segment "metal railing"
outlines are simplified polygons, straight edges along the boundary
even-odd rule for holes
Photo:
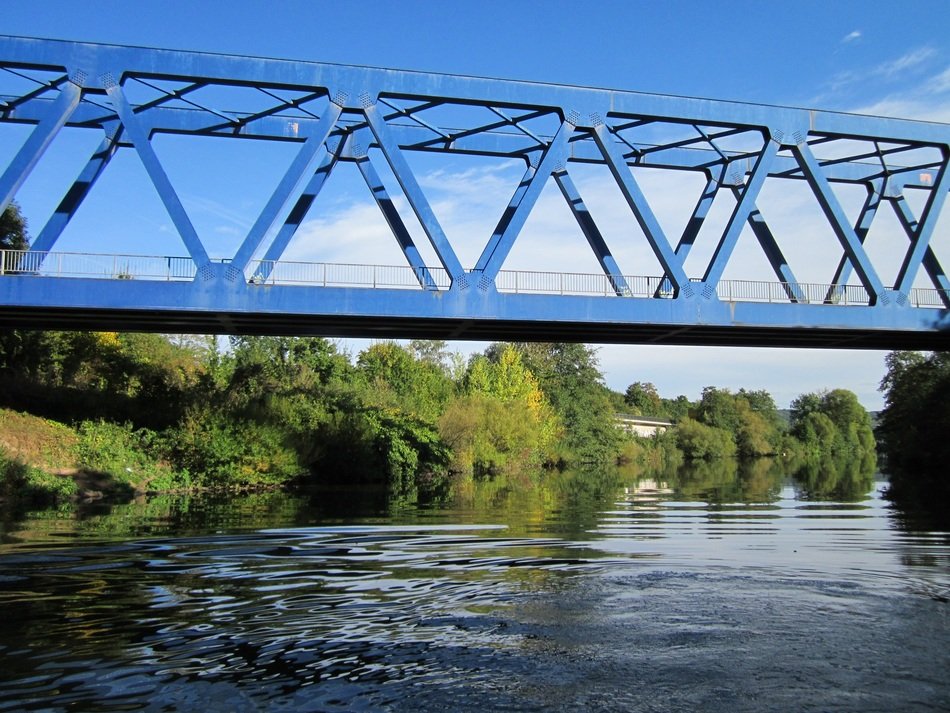
[[[451,280],[446,270],[439,268],[416,268],[409,266],[368,265],[333,263],[318,263],[253,260],[249,266],[249,283],[264,285],[307,285],[384,288],[420,288],[445,290],[451,286]]]
[[[0,275],[131,280],[188,281],[195,279],[198,270],[190,257],[16,251],[0,249]],[[444,290],[450,289],[452,279],[443,268],[419,268],[405,266],[253,260],[247,269],[248,283],[256,285],[312,286]],[[675,295],[664,277],[503,270],[498,273],[495,283],[497,290],[504,293],[651,298],[671,298]],[[737,280],[721,280],[716,289],[718,299],[728,302],[823,304],[846,306],[870,304],[872,298],[864,286]],[[915,307],[943,308],[950,304],[950,291],[915,287],[907,294],[909,304]],[[473,282],[477,282],[478,271],[471,271]],[[228,263],[228,259],[218,259],[217,263]]]
[[[672,291],[667,291],[657,294],[664,279],[660,277],[612,275],[585,273],[573,273],[501,270],[495,280],[496,289],[501,292],[529,294],[590,295],[645,297],[657,296],[672,297]]]
[[[731,302],[747,301],[751,302],[817,304],[852,305],[870,305],[871,297],[863,285],[839,285],[812,283],[798,283],[736,280],[721,280],[717,286],[717,295],[720,300]]]
[[[58,252],[39,252],[4,250],[0,252],[0,275],[31,275],[49,277],[108,279],[136,279],[174,281],[188,281],[194,279],[197,271],[193,260],[187,257],[129,255],[118,255]]]

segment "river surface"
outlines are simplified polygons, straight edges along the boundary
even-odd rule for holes
[[[680,487],[648,479],[586,481],[558,475],[556,484],[526,489],[484,485],[444,508],[390,508],[351,492],[297,496],[275,493],[233,498],[166,498],[75,513],[35,513],[0,530],[0,711],[730,711],[950,711],[950,538],[947,533],[913,529],[880,495],[887,483],[877,479],[851,503],[817,497],[778,477],[743,491]]]

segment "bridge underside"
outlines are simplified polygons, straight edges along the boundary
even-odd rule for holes
[[[843,330],[835,328],[808,328],[766,327],[750,325],[728,326],[637,324],[603,324],[587,322],[554,322],[472,319],[393,318],[335,315],[268,315],[227,312],[85,309],[0,309],[0,328],[131,331],[209,334],[213,333],[296,336],[352,337],[378,339],[426,339],[492,341],[559,341],[603,344],[774,347],[792,348],[950,350],[950,332],[915,334],[897,330]]]

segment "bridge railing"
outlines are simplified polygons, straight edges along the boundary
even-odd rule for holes
[[[416,268],[409,266],[397,266],[379,265],[253,260],[249,268],[249,281],[254,284],[270,285],[306,285],[368,287],[418,289],[423,285],[429,289],[448,289],[452,282],[446,270],[439,268]]]
[[[500,292],[572,295],[615,295],[639,297],[672,296],[672,292],[665,291],[657,296],[659,288],[664,281],[663,277],[613,275],[586,273],[572,273],[500,270],[495,281],[496,287]]]
[[[192,281],[198,272],[190,257],[101,254],[0,250],[0,275],[30,275],[46,277],[174,281]],[[248,282],[258,285],[314,286],[446,290],[451,286],[451,277],[443,268],[418,268],[406,266],[254,260],[249,263]],[[664,277],[501,270],[496,279],[496,288],[502,293],[608,296],[647,298],[669,298],[673,296]],[[717,286],[718,299],[729,302],[824,304],[847,306],[871,304],[870,294],[862,285],[843,285],[737,280],[721,280]],[[913,288],[907,297],[913,307],[944,308],[950,301],[950,292],[935,289]],[[225,258],[216,262],[227,263]]]
[[[192,259],[188,257],[55,252],[39,252],[4,250],[0,252],[0,275],[18,274],[54,277],[112,279],[138,279],[176,281],[192,281],[196,274],[196,268]]]
[[[861,285],[839,285],[815,283],[798,283],[736,280],[721,280],[717,286],[718,299],[729,302],[742,301],[773,303],[783,303],[794,302],[804,304],[866,305],[870,304],[871,298],[865,287]]]

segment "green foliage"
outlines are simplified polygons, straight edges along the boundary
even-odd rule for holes
[[[595,351],[583,344],[565,343],[538,344],[534,343],[521,343],[516,345],[524,364],[537,380],[546,397],[563,424],[562,458],[568,462],[587,463],[606,463],[614,461],[620,453],[623,437],[614,424],[614,411],[609,393],[599,370]],[[489,350],[490,357],[498,352],[498,345]]]
[[[472,472],[477,475],[494,474],[513,471],[539,464],[542,457],[538,447],[541,440],[539,424],[534,421],[524,405],[504,402],[497,398],[486,394],[474,393],[453,401],[439,420],[439,433],[453,454],[452,469],[457,472]]]
[[[26,505],[35,507],[54,506],[67,501],[76,496],[77,492],[76,484],[72,478],[54,474],[28,465],[17,459],[8,457],[4,451],[0,448],[0,501]]]
[[[826,456],[846,453],[871,454],[875,449],[875,441],[869,415],[852,392],[842,389],[838,389],[827,392],[803,394],[791,403],[791,432],[802,444],[807,454]]]
[[[677,425],[675,432],[677,445],[687,460],[696,460],[729,457],[736,455],[736,446],[732,434],[724,429],[710,426],[687,417]]]
[[[663,409],[662,400],[654,384],[647,382],[636,382],[629,385],[624,396],[624,401],[633,414],[651,417],[658,417]]]
[[[778,450],[783,430],[781,419],[771,395],[765,391],[750,391],[740,390],[736,395],[725,389],[708,387],[703,390],[702,397],[695,410],[696,419],[703,424],[730,434],[735,446],[735,452],[741,457],[748,458],[775,454]]]
[[[401,412],[371,407],[353,411],[337,412],[324,424],[320,437],[324,443],[331,444],[316,463],[322,482],[352,484],[365,483],[386,487],[391,498],[400,500],[431,499],[442,493],[447,485],[446,476],[451,453],[434,428],[422,420]]]
[[[77,428],[79,437],[78,452],[82,469],[109,476],[116,489],[142,491],[168,488],[172,483],[184,485],[168,465],[159,461],[154,454],[158,449],[156,434],[146,429],[135,430],[130,424],[118,424],[101,421],[84,421]]]
[[[886,359],[887,372],[880,386],[885,394],[885,407],[880,415],[877,432],[891,478],[891,494],[899,500],[923,505],[935,513],[938,524],[946,526],[948,518],[945,504],[950,502],[950,479],[946,476],[950,459],[950,353],[942,352],[927,354],[912,352],[891,352]]]
[[[26,219],[22,216],[19,205],[12,201],[0,215],[0,250],[25,250],[29,248]]]
[[[455,387],[445,370],[432,354],[425,352],[422,358],[413,357],[413,353],[393,342],[383,342],[371,346],[360,354],[357,361],[357,368],[363,389],[364,400],[382,408],[395,408],[412,413],[430,422],[434,422],[454,393]]]
[[[242,419],[208,406],[199,406],[189,411],[179,426],[168,433],[165,439],[170,458],[180,471],[189,473],[197,485],[205,487],[249,486],[280,483],[300,474],[303,469],[299,463],[296,451],[288,445],[286,432],[277,426],[248,419]]]

